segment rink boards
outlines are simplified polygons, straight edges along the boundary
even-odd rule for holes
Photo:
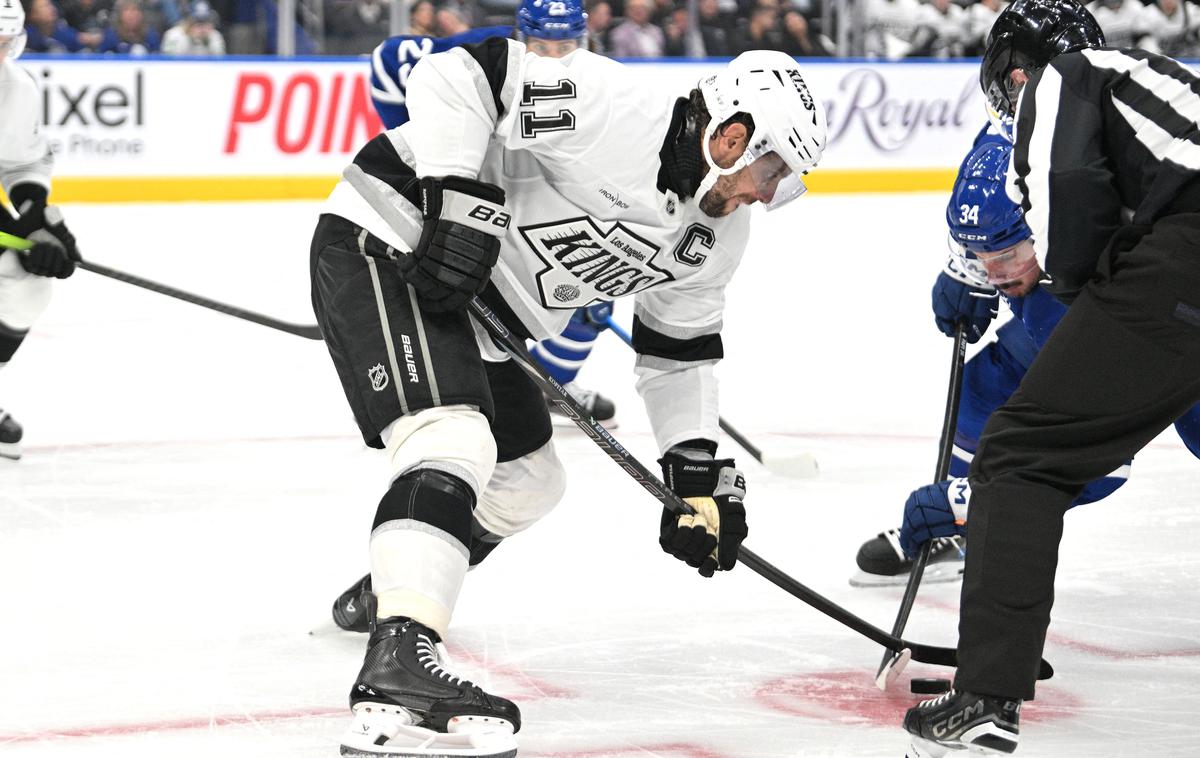
[[[57,156],[55,198],[58,202],[169,201],[311,199],[324,197],[359,147],[383,128],[370,103],[369,58],[307,58],[284,61],[270,58],[180,59],[127,59],[29,55],[19,61],[43,87],[41,120]],[[948,189],[959,160],[986,119],[977,83],[977,61],[891,63],[844,60],[801,60],[800,71],[827,108],[831,144],[819,169],[809,176],[810,189],[820,192],[898,192]],[[715,60],[683,62],[629,62],[639,68],[639,77],[670,93],[682,93],[724,62]]]

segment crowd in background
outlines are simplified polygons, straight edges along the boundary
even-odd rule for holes
[[[865,0],[863,52],[866,56],[893,59],[908,57],[926,57],[941,58],[981,55],[992,23],[1007,4],[1001,0],[983,0],[962,4],[949,0]],[[1200,54],[1200,5],[1182,0],[1096,0],[1086,5],[1104,31],[1109,47],[1137,47],[1179,58],[1192,58]]]
[[[1002,0],[848,0],[844,5],[831,0],[673,0],[587,0],[589,49],[618,58],[701,57],[734,56],[746,50],[773,49],[804,57],[837,55],[839,40],[848,54],[890,59],[913,57],[943,58],[980,55],[993,20],[1006,5]],[[277,18],[275,0],[22,0],[27,12],[28,49],[32,52],[194,55],[224,55],[227,50],[224,28],[230,35],[229,53],[274,54]],[[1180,58],[1200,56],[1200,5],[1180,0],[1098,0],[1087,5],[1106,33],[1110,45],[1139,47]],[[297,54],[365,54],[389,34],[389,0],[297,0]],[[447,37],[475,26],[511,24],[519,0],[417,0],[410,6],[410,33]],[[835,7],[847,11],[844,20],[833,13]],[[839,37],[838,23],[848,26]]]

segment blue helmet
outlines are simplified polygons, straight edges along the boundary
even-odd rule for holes
[[[1012,146],[1002,141],[987,141],[976,147],[962,163],[946,212],[946,217],[952,238],[971,253],[1000,251],[1014,246],[1033,235],[1024,219],[1022,209],[1007,196],[1005,185]]]
[[[550,40],[563,40],[578,39],[584,37],[587,31],[587,15],[584,11],[581,0],[523,0],[516,16],[518,30],[522,36]]]

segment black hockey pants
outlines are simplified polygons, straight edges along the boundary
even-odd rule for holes
[[[1096,275],[1069,309],[1012,397],[989,418],[970,471],[972,491],[968,520],[966,565],[962,593],[956,688],[983,694],[1031,700],[1050,615],[1064,512],[1088,481],[1103,476],[1126,461],[1200,399],[1200,214],[1179,214],[1162,219],[1149,227],[1123,229],[1101,258]]]

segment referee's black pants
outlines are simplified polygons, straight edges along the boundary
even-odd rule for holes
[[[967,528],[968,547],[962,591],[956,688],[977,693],[1031,700],[1053,601],[1053,589],[1064,512],[1086,483],[1119,467],[1200,399],[1200,214],[1170,215],[1149,227],[1124,228],[1101,257],[1096,275],[1068,310],[1012,397],[989,418],[969,473],[972,489]]]

